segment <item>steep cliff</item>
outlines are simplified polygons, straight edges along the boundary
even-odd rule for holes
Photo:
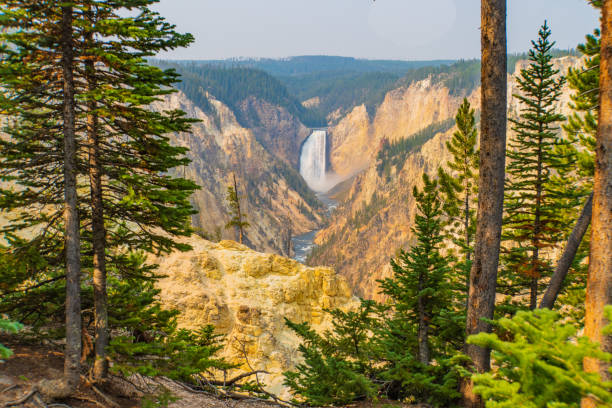
[[[330,129],[330,162],[333,169],[336,173],[344,176],[352,174],[367,167],[373,160],[383,141],[391,142],[407,138],[432,124],[444,121],[450,118],[454,115],[462,100],[463,94],[453,95],[449,89],[441,82],[434,82],[430,78],[388,92],[371,121],[364,105],[356,107],[347,115],[340,120],[337,125]],[[472,93],[471,100],[475,100],[478,96]]]
[[[249,364],[254,369],[271,373],[260,377],[272,393],[283,393],[282,372],[292,368],[299,361],[298,338],[285,325],[285,318],[298,322],[309,322],[315,330],[322,331],[330,326],[329,316],[324,313],[325,308],[351,309],[358,304],[345,280],[328,267],[310,268],[292,260],[275,255],[255,252],[232,241],[222,241],[217,244],[198,238],[193,238],[188,241],[194,249],[186,253],[174,253],[157,261],[161,270],[167,277],[159,282],[163,305],[180,310],[179,326],[194,329],[207,324],[213,324],[219,334],[224,334],[227,342],[222,354],[230,361],[239,364],[244,371],[250,371]]]
[[[332,266],[345,276],[358,295],[370,298],[378,298],[378,285],[376,281],[390,274],[389,261],[399,248],[408,248],[414,243],[411,231],[414,220],[415,203],[412,194],[413,185],[420,185],[422,172],[434,174],[450,157],[445,145],[455,129],[441,131],[422,146],[395,165],[388,166],[388,173],[381,171],[381,164],[374,159],[384,139],[391,141],[408,137],[433,124],[453,117],[462,98],[460,93],[452,92],[441,82],[434,82],[430,78],[390,92],[378,110],[373,121],[366,123],[357,108],[342,120],[332,131],[334,149],[331,154],[332,162],[337,172],[341,173],[340,168],[351,168],[351,162],[369,162],[367,169],[357,176],[349,190],[343,197],[328,226],[318,234],[315,241],[319,246],[310,257],[311,264]],[[556,66],[563,72],[580,64],[578,58],[567,57],[555,60]],[[520,107],[518,100],[512,95],[508,102],[509,113],[512,118],[518,115]],[[565,88],[559,109],[567,115],[570,90]],[[474,107],[478,107],[480,88],[470,92],[469,98]],[[508,82],[509,96],[517,92],[514,77],[510,77]],[[352,157],[344,152],[361,152],[362,157]],[[517,73],[527,62],[518,62]]]
[[[290,235],[303,233],[316,228],[322,221],[323,208],[294,169],[288,164],[290,155],[284,160],[269,152],[256,138],[255,131],[241,126],[237,121],[234,113],[227,106],[208,95],[209,102],[213,108],[211,113],[205,113],[180,92],[168,96],[165,101],[156,103],[155,108],[160,110],[183,109],[189,117],[202,121],[194,124],[190,133],[175,134],[171,138],[173,143],[189,148],[188,156],[192,161],[190,165],[176,170],[178,174],[194,181],[201,187],[191,199],[198,213],[193,218],[194,224],[201,234],[211,238],[235,238],[234,231],[224,229],[225,224],[229,221],[226,193],[233,174],[237,177],[240,193],[244,196],[243,205],[250,226],[246,231],[246,238],[249,245],[258,250],[287,254],[287,241]],[[278,122],[269,117],[269,128],[276,122],[279,129],[283,127],[283,115],[280,109],[252,101],[253,108],[265,112],[277,112],[279,116]],[[304,128],[292,122],[295,137],[304,137]],[[282,139],[285,135],[279,133],[275,139]],[[258,130],[263,133],[263,127]],[[284,142],[277,145],[284,146]]]
[[[281,159],[294,168],[298,170],[299,164],[300,148],[303,142],[310,134],[311,130],[303,125],[298,119],[284,108],[251,96],[242,101],[239,105],[242,115],[246,122],[247,127],[251,129],[256,139],[268,152]]]

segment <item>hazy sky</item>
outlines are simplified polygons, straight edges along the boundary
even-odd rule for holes
[[[162,0],[156,9],[181,31],[193,33],[197,41],[189,48],[159,55],[164,58],[187,59],[221,59],[233,57],[281,57],[301,55],[336,55],[375,59],[449,59],[478,57],[480,50],[480,0],[353,0]],[[572,48],[598,25],[598,16],[586,0],[508,0],[508,39],[510,52],[527,50],[539,27],[547,19],[559,48]]]

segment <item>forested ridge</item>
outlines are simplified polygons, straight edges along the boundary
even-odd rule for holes
[[[295,57],[285,60],[234,60],[169,62],[154,61],[162,66],[175,67],[182,75],[182,83],[176,85],[207,112],[212,109],[201,90],[207,91],[215,97],[232,107],[249,96],[254,96],[286,108],[306,125],[312,127],[325,126],[330,115],[338,110],[342,114],[363,103],[372,118],[388,92],[401,86],[406,86],[431,77],[434,82],[440,82],[450,90],[451,95],[467,95],[480,84],[480,60],[452,61],[385,61],[344,59],[337,57],[308,57]],[[517,62],[528,58],[526,52],[508,55],[508,72],[513,73]],[[551,50],[553,57],[576,55],[576,51]],[[300,103],[316,97],[317,102],[305,108]],[[243,124],[245,118],[239,117]]]
[[[325,126],[326,122],[319,114],[304,107],[299,100],[289,93],[286,87],[277,79],[262,70],[250,68],[233,68],[211,65],[191,63],[172,64],[162,61],[155,62],[162,67],[176,69],[182,76],[181,82],[177,84],[177,88],[183,92],[206,113],[214,113],[214,109],[208,99],[207,93],[218,99],[232,109],[240,123],[246,127],[247,121],[238,104],[249,97],[255,97],[286,109],[298,118],[306,125],[312,127]]]

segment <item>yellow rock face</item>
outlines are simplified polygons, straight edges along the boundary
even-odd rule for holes
[[[463,99],[460,95],[454,95],[441,83],[436,84],[428,79],[390,91],[377,111],[373,120],[369,122],[364,108],[358,107],[339,121],[337,126],[330,130],[332,151],[329,156],[337,174],[346,174],[354,171],[353,162],[362,165],[364,159],[370,165],[354,179],[350,188],[336,209],[328,226],[317,234],[315,242],[323,247],[314,262],[318,264],[331,265],[344,276],[357,294],[365,298],[381,299],[379,286],[377,280],[391,275],[389,260],[399,248],[409,249],[415,242],[411,229],[414,225],[416,203],[412,194],[413,185],[421,187],[421,177],[424,171],[435,178],[439,166],[443,166],[451,157],[445,144],[450,140],[455,129],[438,134],[408,156],[404,163],[392,169],[388,175],[380,173],[375,159],[383,139],[391,141],[406,137],[434,123],[448,119],[454,116]],[[516,95],[519,91],[516,84],[516,76],[509,76],[508,81],[508,109],[510,117],[517,117],[523,107]],[[577,68],[582,63],[576,57],[566,57],[554,60],[555,67],[565,73],[569,67]],[[569,104],[571,92],[566,85],[557,107],[560,112],[566,115],[570,113]],[[475,109],[480,109],[480,87],[471,93],[468,98]],[[373,209],[367,218],[360,216],[368,206]],[[526,66],[526,62],[518,62],[516,72]],[[508,142],[514,137],[509,125]],[[375,206],[371,204],[375,197],[377,202]]]
[[[232,241],[223,241],[217,244],[198,238],[188,240],[194,250],[184,253],[175,253],[157,260],[161,272],[168,276],[158,283],[164,306],[180,310],[179,327],[195,329],[207,324],[214,324],[218,332],[226,336],[226,345],[223,354],[229,361],[240,364],[244,370],[249,370],[244,354],[248,354],[248,363],[255,369],[269,371],[270,375],[261,376],[269,391],[279,394],[287,394],[282,385],[282,372],[292,368],[299,359],[297,337],[285,325],[284,318],[299,322],[310,322],[318,332],[330,327],[329,317],[322,309],[329,308],[350,309],[358,305],[358,300],[354,297],[345,280],[329,268],[309,268],[295,261],[271,254],[258,253]]]

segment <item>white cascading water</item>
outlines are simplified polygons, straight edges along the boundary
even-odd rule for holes
[[[324,130],[315,130],[308,138],[303,145],[300,160],[300,173],[312,190],[319,192],[324,192],[329,189],[328,182],[326,175],[326,140],[327,132]]]

